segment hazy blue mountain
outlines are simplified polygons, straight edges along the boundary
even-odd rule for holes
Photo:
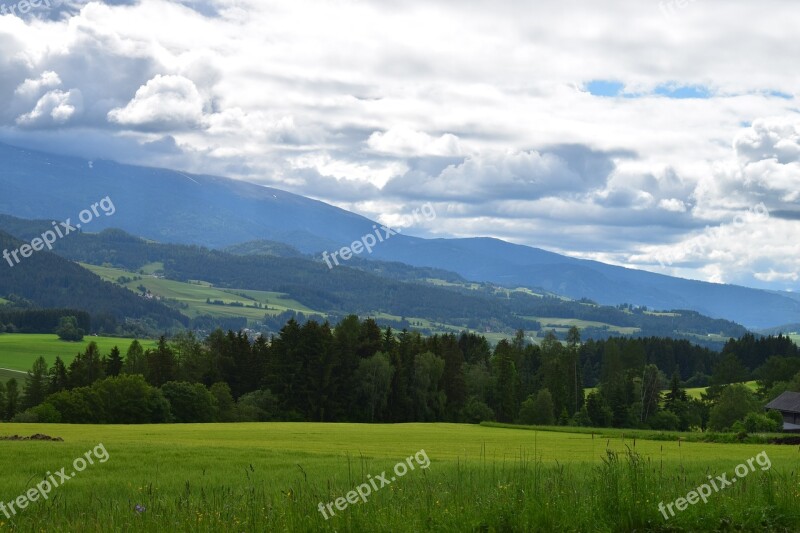
[[[124,165],[108,161],[89,161],[27,150],[0,144],[0,212],[24,218],[76,219],[79,212],[108,195],[117,209],[112,216],[101,215],[82,229],[93,232],[115,227],[158,241],[209,246],[219,248],[261,239],[287,243],[304,253],[332,251],[373,231],[373,221],[324,203],[287,192],[220,177],[188,174],[170,170]],[[763,328],[800,321],[800,300],[768,291],[686,280],[571,258],[539,249],[486,238],[458,239],[422,239],[399,234],[374,248],[372,258],[453,271],[467,279],[516,286],[538,287],[574,298],[587,297],[603,304],[631,303],[657,309],[692,309],[712,317],[726,318],[752,327]]]

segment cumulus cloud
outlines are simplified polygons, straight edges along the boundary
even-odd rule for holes
[[[780,164],[788,164],[800,161],[800,117],[772,117],[758,119],[745,131],[734,140],[734,147],[739,158],[745,163],[751,163],[766,160],[773,160]]]
[[[60,126],[68,122],[72,117],[81,112],[83,105],[83,99],[80,90],[74,89],[67,92],[59,90],[50,91],[40,98],[33,110],[18,117],[15,122],[22,127],[35,127]]]
[[[108,114],[109,121],[128,127],[146,130],[171,130],[197,127],[201,123],[203,116],[203,101],[197,88],[192,81],[182,76],[168,75],[158,75],[137,90],[133,99],[123,108],[112,109]]]
[[[52,71],[47,71],[42,73],[38,79],[27,79],[15,89],[15,94],[24,97],[32,97],[38,95],[42,89],[47,89],[57,87],[61,85],[61,80],[57,73]]]
[[[376,152],[401,156],[413,157],[426,156],[457,156],[463,153],[458,136],[448,133],[435,137],[423,132],[417,131],[405,126],[394,126],[385,132],[374,132],[367,141],[367,147]]]
[[[660,208],[666,211],[684,213],[687,209],[686,204],[682,200],[675,198],[671,198],[667,199],[662,199],[658,204]]]

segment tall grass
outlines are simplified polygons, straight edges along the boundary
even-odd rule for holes
[[[165,426],[41,426],[14,424],[0,426],[2,433],[43,431],[66,438],[63,443],[0,441],[0,499],[7,502],[41,479],[46,471],[62,467],[92,445],[103,441],[111,458],[90,468],[53,491],[48,502],[35,502],[10,521],[0,514],[0,531],[172,532],[361,531],[589,532],[668,531],[797,531],[800,525],[798,447],[662,442],[593,438],[589,435],[436,424],[382,425],[252,424]],[[658,510],[659,502],[670,503],[706,481],[708,476],[728,472],[765,448],[772,461],[771,470],[755,472],[666,521]],[[335,502],[367,479],[385,471],[423,447],[432,461],[428,469],[417,468],[371,495],[366,503],[352,504],[326,521],[318,510],[319,503]]]
[[[134,490],[135,498],[118,499],[88,487],[79,493],[57,492],[51,500],[2,525],[10,531],[254,531],[556,531],[796,531],[800,520],[797,472],[756,471],[736,485],[711,496],[707,504],[698,503],[668,521],[657,511],[659,501],[671,502],[706,480],[704,474],[658,464],[631,451],[622,454],[608,450],[601,464],[547,464],[523,453],[509,461],[463,461],[412,472],[374,494],[366,503],[355,504],[325,520],[317,510],[318,502],[332,502],[383,468],[362,457],[350,463],[349,476],[318,479],[309,476],[302,464],[297,463],[295,481],[276,490],[267,473],[248,466],[222,484],[211,481],[185,482],[181,490],[162,491],[154,478]]]

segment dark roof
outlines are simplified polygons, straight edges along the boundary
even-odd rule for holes
[[[768,409],[775,409],[782,412],[787,412],[800,413],[800,393],[796,392],[785,392],[764,407]]]

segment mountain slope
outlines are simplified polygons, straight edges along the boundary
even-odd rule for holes
[[[213,176],[191,175],[168,170],[124,165],[106,161],[88,161],[26,150],[0,144],[0,191],[0,212],[26,218],[76,219],[77,213],[108,195],[117,209],[113,215],[96,217],[87,232],[116,227],[156,241],[209,246],[219,248],[264,239],[290,244],[304,253],[333,251],[373,232],[373,221],[318,201],[271,188]],[[538,287],[573,298],[587,297],[605,305],[628,303],[660,309],[691,309],[713,317],[729,319],[752,327],[762,328],[800,321],[800,300],[767,291],[687,280],[566,257],[539,249],[487,238],[461,239],[423,239],[398,234],[375,248],[370,258],[449,270],[474,281],[489,281],[507,286]]]
[[[40,250],[12,267],[4,259],[0,267],[0,296],[14,296],[25,300],[37,308],[70,308],[89,312],[94,330],[114,333],[116,327],[128,319],[146,320],[155,327],[168,328],[177,325],[185,325],[189,322],[177,312],[157,302],[147,300],[102,280],[78,265],[55,254]],[[18,249],[23,242],[0,230],[0,251]]]
[[[399,263],[357,260],[350,266],[328,269],[323,262],[312,258],[286,258],[267,255],[236,255],[194,246],[163,244],[143,240],[112,228],[98,234],[78,233],[59,241],[56,252],[71,260],[90,265],[99,273],[112,267],[123,269],[105,277],[140,293],[142,284],[184,313],[180,294],[193,294],[192,305],[197,312],[199,291],[202,299],[231,300],[230,295],[247,295],[253,291],[279,298],[285,295],[303,307],[333,318],[355,313],[364,316],[377,316],[399,328],[417,327],[426,322],[451,331],[465,329],[511,335],[517,330],[540,331],[540,321],[547,327],[562,330],[570,324],[584,328],[584,338],[603,338],[615,333],[686,338],[699,342],[719,343],[747,332],[742,326],[725,320],[708,318],[690,310],[658,315],[639,309],[621,309],[597,305],[586,301],[571,301],[534,291],[505,289],[493,284],[468,282],[455,274],[429,268],[417,268]],[[6,223],[27,240],[47,226],[47,221],[24,221],[0,215],[0,228]],[[256,328],[264,320],[264,308],[239,300],[249,308],[238,315],[235,307],[224,307],[226,316],[247,316]],[[159,265],[157,282],[135,280],[136,273]],[[217,303],[205,300],[205,313],[209,306]]]

